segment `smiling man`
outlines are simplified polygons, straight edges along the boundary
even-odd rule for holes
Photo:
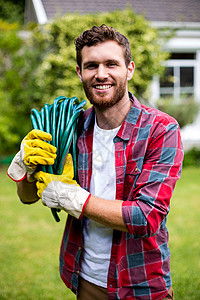
[[[134,64],[131,60],[127,66],[126,66],[124,58],[124,53],[123,49],[117,42],[113,41],[104,41],[106,42],[90,47],[86,46],[83,48],[81,53],[82,59],[81,65],[77,67],[77,72],[82,83],[87,97],[90,102],[97,107],[103,109],[114,106],[119,102],[124,103],[130,100],[129,99],[127,87],[127,80],[130,80],[132,78],[134,69]]]
[[[37,140],[39,151],[29,151],[25,159],[23,155],[27,138],[23,140],[22,152],[18,156],[18,166],[22,165],[26,170],[27,174],[35,178],[38,182],[27,183],[27,176],[18,181],[18,195],[23,202],[28,203],[36,201],[40,197],[46,206],[62,209],[68,213],[68,217],[61,247],[60,260],[60,273],[64,282],[77,296],[78,300],[131,299],[141,300],[162,299],[174,299],[170,271],[170,253],[168,243],[168,234],[166,223],[170,205],[170,201],[176,182],[180,178],[183,155],[179,126],[173,118],[155,109],[142,105],[128,90],[128,81],[132,79],[134,72],[134,64],[131,58],[130,46],[127,38],[110,27],[103,25],[85,31],[77,37],[75,42],[77,57],[77,72],[88,99],[93,105],[89,110],[85,111],[80,122],[77,145],[78,153],[78,184],[70,178],[71,171],[67,174],[62,176],[37,173],[35,167],[27,162],[34,157],[35,165],[39,164],[34,156],[39,153],[44,164],[52,164],[55,158],[55,149],[45,142],[51,139],[46,133],[28,134],[28,141]],[[9,169],[10,177],[14,176],[13,162]],[[71,166],[71,161],[69,157],[66,162],[67,167]]]

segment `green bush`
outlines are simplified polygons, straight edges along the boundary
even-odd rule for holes
[[[181,128],[188,124],[189,124],[193,123],[198,113],[199,109],[199,103],[195,102],[193,98],[186,98],[179,100],[174,99],[170,98],[165,99],[164,97],[157,102],[157,107],[162,111],[170,115],[175,118],[178,122]]]
[[[17,23],[9,24],[7,22],[0,20],[0,104],[1,108],[0,113],[0,154],[14,153],[18,148],[19,141],[22,139],[27,131],[31,129],[30,114],[31,108],[38,105],[41,101],[41,93],[38,86],[36,84],[36,73],[37,67],[41,61],[42,57],[41,50],[34,46],[29,39],[23,39],[19,34],[20,27]]]
[[[133,92],[136,96],[145,97],[154,74],[161,74],[163,70],[161,62],[168,56],[161,51],[162,41],[159,36],[157,30],[151,27],[149,22],[141,16],[134,14],[132,10],[127,8],[125,11],[117,11],[109,13],[80,15],[81,14],[69,14],[58,18],[44,26],[35,26],[29,33],[29,37],[23,38],[19,34],[20,29],[17,25],[9,24],[0,21],[0,103],[1,107],[0,116],[0,154],[13,153],[17,151],[19,142],[31,128],[30,115],[31,108],[41,109],[45,102],[52,103],[55,97],[63,95],[69,97],[75,96],[82,100],[86,98],[82,86],[76,73],[76,65],[74,39],[83,31],[96,25],[106,24],[115,28],[129,38],[134,61],[136,66],[134,77],[129,83],[129,90]]]
[[[183,166],[186,167],[190,166],[194,166],[195,167],[200,166],[200,148],[194,147],[192,149],[187,151],[184,156]]]
[[[149,22],[144,19],[144,17],[135,14],[132,10],[127,8],[126,10],[99,14],[86,14],[88,15],[68,14],[59,18],[41,28],[34,31],[33,36],[34,44],[39,46],[44,52],[43,61],[38,70],[37,79],[38,86],[43,90],[43,97],[48,101],[60,95],[65,95],[71,97],[75,95],[82,100],[85,96],[82,86],[76,73],[76,65],[74,39],[83,31],[95,25],[105,24],[113,27],[129,38],[133,58],[136,68],[133,80],[129,82],[129,89],[137,96],[144,96],[152,80],[154,74],[160,74],[163,70],[161,63],[168,55],[161,51],[162,42],[158,34],[157,30],[151,27]]]
[[[5,1],[1,0],[0,3],[0,19],[6,20],[6,21],[10,23],[17,22],[23,24],[24,20],[24,14],[25,0],[13,0]]]

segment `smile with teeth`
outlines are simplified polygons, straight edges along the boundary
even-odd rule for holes
[[[104,90],[108,89],[112,87],[112,85],[108,84],[110,85],[96,85],[95,88],[97,89]]]

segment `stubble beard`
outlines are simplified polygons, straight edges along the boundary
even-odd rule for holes
[[[109,108],[117,104],[124,96],[126,92],[126,87],[127,83],[125,79],[124,82],[120,82],[116,89],[114,94],[112,98],[108,100],[106,100],[103,96],[96,96],[92,91],[92,87],[86,82],[82,82],[85,93],[87,98],[90,102],[93,105],[100,110],[105,110],[103,109]]]

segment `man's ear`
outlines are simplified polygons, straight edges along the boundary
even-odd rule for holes
[[[127,79],[128,81],[132,79],[134,73],[135,67],[135,65],[133,61],[132,60],[129,64],[127,69],[128,69],[127,75]]]
[[[77,73],[80,80],[82,83],[82,77],[80,68],[77,64],[76,69]]]

